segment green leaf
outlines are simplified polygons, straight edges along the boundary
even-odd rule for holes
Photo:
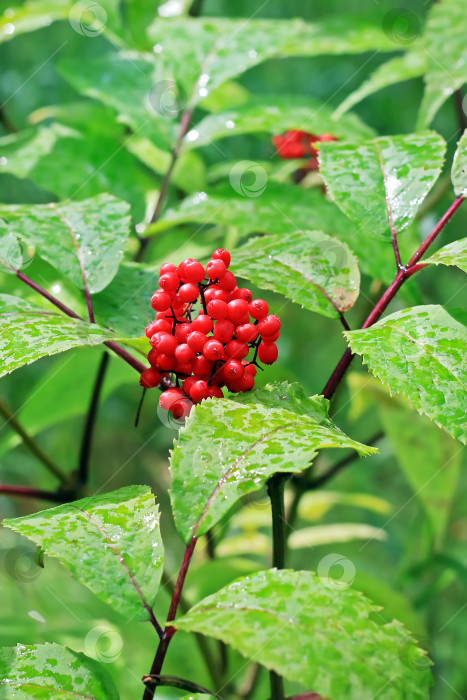
[[[453,184],[455,193],[458,196],[467,196],[467,130],[466,130],[458,143],[457,149],[454,157],[451,174]]]
[[[360,275],[356,258],[345,244],[319,231],[304,231],[289,234],[285,237],[267,236],[252,239],[235,252],[231,269],[235,273],[254,282],[259,287],[278,292],[304,307],[330,317],[338,317],[340,312],[346,311],[353,306],[358,295],[360,283]]]
[[[260,98],[252,98],[245,105],[206,117],[190,131],[186,139],[188,147],[196,147],[208,144],[217,139],[248,133],[266,133],[275,134],[292,129],[299,129],[317,134],[331,133],[338,138],[357,141],[373,136],[373,130],[367,126],[355,115],[350,115],[339,120],[333,118],[332,111],[325,103],[315,99],[296,96],[266,96]]]
[[[337,543],[344,543],[356,540],[376,540],[383,541],[387,539],[387,533],[382,529],[370,525],[347,522],[322,525],[298,529],[293,531],[288,539],[288,544],[291,549],[300,549]]]
[[[269,570],[238,580],[197,604],[185,615],[174,622],[174,626],[185,631],[194,631],[217,638],[230,645],[244,656],[307,688],[311,688],[325,697],[370,700],[379,695],[387,700],[398,700],[402,697],[426,699],[431,682],[430,663],[424,652],[417,647],[401,623],[394,621],[381,625],[371,615],[379,610],[361,594],[338,582],[331,581],[328,567],[319,576],[307,571]]]
[[[25,700],[38,699],[60,700],[73,699],[81,700],[85,698],[89,700],[118,700],[119,694],[108,672],[103,665],[81,653],[76,652],[64,646],[46,643],[37,645],[25,645],[19,644],[15,647],[3,647],[0,651],[0,698],[5,699]]]
[[[369,380],[365,375],[353,373],[348,376],[348,382],[353,395],[371,399],[369,410],[373,410],[375,402],[378,407],[385,434],[390,443],[400,468],[426,512],[435,546],[439,548],[442,544],[450,514],[452,502],[458,485],[463,450],[455,440],[438,428],[427,418],[413,412],[404,398],[394,400],[384,386],[376,379]]]
[[[367,97],[384,88],[396,83],[402,82],[422,76],[425,72],[427,60],[425,55],[420,51],[412,50],[403,55],[392,58],[378,67],[362,85],[345,98],[345,99],[335,111],[333,115],[335,119],[339,119],[354,106]]]
[[[298,508],[298,514],[301,519],[312,521],[317,521],[322,519],[327,513],[332,508],[337,505],[352,506],[369,510],[378,514],[387,516],[391,511],[392,507],[386,500],[368,493],[339,492],[333,491],[324,491],[323,490],[306,492],[301,499]]]
[[[146,135],[158,147],[166,149],[175,142],[178,118],[183,105],[179,101],[183,98],[173,78],[171,68],[166,72],[155,54],[132,51],[107,52],[98,58],[83,55],[68,58],[60,62],[59,71],[64,77],[78,92],[98,100],[117,111],[120,121],[131,127],[139,136]]]
[[[127,618],[143,620],[148,619],[161,579],[163,563],[163,548],[159,527],[159,512],[148,486],[129,486],[104,495],[86,498],[25,517],[2,521],[4,526],[24,535],[42,547],[47,554],[59,559],[75,578]]]
[[[356,232],[356,226],[316,189],[307,189],[287,184],[279,184],[268,178],[267,170],[261,165],[252,161],[237,161],[230,173],[231,185],[222,185],[205,192],[200,192],[184,200],[178,205],[166,210],[157,222],[146,230],[147,235],[153,235],[183,223],[193,222],[209,225],[235,226],[240,235],[256,232],[276,234],[288,234],[293,231],[310,229],[310,225],[345,242],[358,257],[360,268],[370,276],[390,283],[394,277],[394,254],[390,241],[373,235],[371,229]],[[401,255],[406,247],[409,256],[413,249],[412,241],[405,241],[405,236],[401,241]]]
[[[173,69],[175,79],[184,88],[189,104],[196,104],[206,97],[217,87],[229,79],[239,75],[268,59],[292,56],[314,56],[322,54],[338,55],[348,53],[358,53],[375,50],[392,52],[394,45],[379,23],[371,23],[355,16],[341,15],[325,18],[315,23],[307,23],[300,19],[282,19],[278,20],[250,18],[247,23],[243,19],[210,18],[158,20],[149,28],[149,36],[157,47],[159,59],[165,64],[166,72]]]
[[[453,242],[443,247],[437,251],[429,258],[423,261],[424,264],[440,264],[453,266],[457,266],[465,272],[467,272],[467,237]]]
[[[462,87],[467,81],[467,49],[465,38],[467,31],[467,15],[464,5],[456,0],[442,0],[431,7],[422,41],[422,47],[428,58],[428,64],[425,76],[425,91],[418,119],[418,128],[425,128],[429,125],[442,105],[454,91]]]
[[[467,442],[467,405],[466,401],[467,367],[467,328],[452,318],[441,306],[429,305],[406,309],[384,318],[369,328],[345,333],[353,352],[362,355],[364,363],[368,365],[373,374],[386,384],[392,393],[405,395],[413,407],[433,420],[437,425],[462,442]]]
[[[10,40],[19,35],[24,33],[33,31],[49,25],[54,21],[59,19],[63,19],[67,17],[71,4],[69,0],[29,0],[21,5],[14,7],[9,7],[0,18],[0,43]]]
[[[39,255],[56,268],[79,288],[84,288],[85,282],[90,293],[95,293],[105,288],[115,275],[122,259],[129,232],[128,204],[104,193],[91,199],[66,204],[30,205],[0,205],[0,215],[9,230],[35,246]]]
[[[420,205],[440,174],[444,158],[445,144],[442,138],[433,132],[378,138],[356,146],[350,143],[322,143],[319,154],[320,168],[331,195],[345,214],[362,228],[389,239],[392,228],[397,233],[407,228],[414,218]]]
[[[62,199],[82,199],[107,192],[133,204],[134,218],[138,221],[143,219],[145,211],[145,192],[155,188],[154,180],[145,171],[138,161],[122,146],[123,134],[114,135],[91,129],[82,131],[56,124],[27,129],[16,134],[0,138],[0,150],[4,159],[4,165],[0,166],[0,173],[10,173],[18,177],[29,178],[45,191],[53,193]],[[71,161],[74,167],[68,167]]]
[[[113,333],[94,324],[91,324],[65,316],[55,311],[52,306],[50,310],[10,295],[0,295],[0,317],[2,325],[2,332],[0,336],[0,351],[1,365],[0,376],[7,374],[44,356],[60,353],[75,347],[86,345],[96,345],[115,338]]]
[[[372,454],[376,451],[350,439],[335,426],[327,415],[327,401],[318,397],[307,398],[299,386],[283,383],[251,394],[244,402],[229,400],[208,400],[195,407],[180,432],[171,457],[171,501],[177,528],[183,540],[188,543],[194,535],[201,536],[223,517],[235,502],[247,494],[259,490],[271,475],[277,472],[299,472],[308,467],[318,450],[327,447],[352,448],[362,455]]]

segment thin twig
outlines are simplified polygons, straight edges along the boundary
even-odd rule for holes
[[[56,492],[41,490],[24,486],[0,484],[0,494],[3,494],[11,496],[16,496],[24,498],[28,498],[41,499],[61,503],[67,500],[60,492]]]
[[[464,197],[458,197],[451,205],[409,261],[407,265],[399,270],[395,278],[376,304],[363,324],[362,329],[367,328],[377,322],[406,280],[415,272],[422,268],[417,263],[435,240],[455,212],[464,201]],[[343,354],[325,386],[321,394],[329,399],[332,397],[349,366],[353,358],[351,350],[347,349]]]
[[[269,480],[267,486],[269,496],[271,504],[272,520],[273,553],[272,560],[273,566],[279,569],[283,569],[285,565],[286,549],[286,528],[284,500],[284,490],[285,482],[289,475],[275,474]],[[269,672],[271,696],[271,700],[284,700],[285,697],[283,677],[272,670]]]
[[[93,387],[90,403],[86,418],[81,445],[78,473],[78,477],[80,485],[85,485],[88,479],[89,465],[93,436],[99,403],[100,396],[108,366],[110,357],[108,352],[103,352]]]
[[[43,451],[34,439],[28,434],[9,407],[2,401],[0,401],[0,412],[4,417],[7,423],[22,439],[23,443],[53,475],[64,484],[68,483],[69,478],[63,470],[55,464],[53,460],[46,454]]]

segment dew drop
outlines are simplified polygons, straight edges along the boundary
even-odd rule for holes
[[[7,164],[8,163],[8,159],[5,157],[0,157],[0,165],[2,165],[2,166]]]
[[[160,44],[155,44],[153,47],[153,52],[157,54],[161,53],[163,49],[162,45]]]
[[[235,122],[231,120],[228,120],[225,124],[226,128],[231,129],[233,129],[235,126]]]
[[[186,139],[191,142],[192,142],[196,141],[199,137],[199,132],[195,129],[191,129],[187,134]]]
[[[11,35],[15,32],[15,25],[11,23],[8,23],[4,25],[3,30],[4,34]]]

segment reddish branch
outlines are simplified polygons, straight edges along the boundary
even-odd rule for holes
[[[378,321],[405,281],[410,278],[412,274],[426,266],[422,263],[419,264],[419,261],[438,236],[452,216],[463,202],[464,197],[458,197],[452,204],[424,241],[405,267],[400,268],[395,278],[374,307],[362,326],[362,329],[368,328]],[[352,351],[348,348],[343,354],[322,392],[325,397],[330,399],[333,395],[340,383],[353,358]]]

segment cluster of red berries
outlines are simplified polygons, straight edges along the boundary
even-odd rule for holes
[[[316,169],[318,164],[316,158],[319,150],[313,145],[320,142],[337,140],[334,136],[328,133],[317,135],[299,130],[290,130],[285,133],[280,135],[276,135],[271,138],[276,148],[279,156],[284,159],[291,159],[304,158],[310,156],[316,163]]]
[[[277,316],[270,315],[267,303],[261,299],[253,300],[251,290],[244,288],[238,288],[234,274],[228,270],[231,257],[229,251],[217,249],[205,267],[195,259],[186,259],[177,266],[166,262],[160,267],[159,288],[151,298],[151,306],[156,312],[156,319],[147,326],[145,331],[152,347],[148,355],[151,367],[141,373],[141,385],[146,388],[160,386],[164,390],[159,399],[160,407],[172,411],[175,418],[182,418],[188,414],[192,404],[210,397],[223,397],[222,386],[233,392],[241,392],[253,389],[259,359],[264,365],[276,362],[278,351],[275,341],[279,338],[281,322]],[[201,306],[196,314],[194,307],[198,301]],[[254,354],[250,362],[247,357],[252,349]]]

